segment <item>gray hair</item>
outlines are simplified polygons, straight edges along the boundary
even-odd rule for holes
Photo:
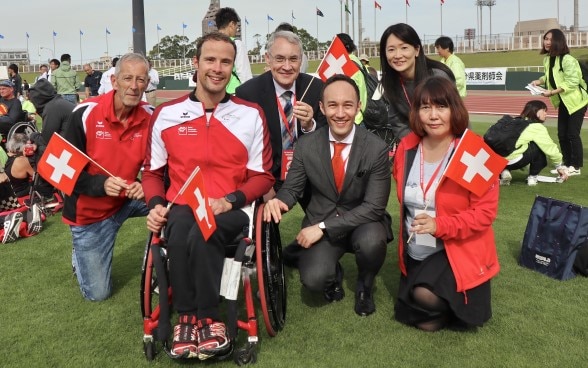
[[[301,39],[295,33],[288,31],[277,31],[272,33],[268,40],[266,47],[266,51],[269,53],[272,48],[274,43],[275,43],[276,39],[281,38],[285,39],[289,43],[297,45],[300,51],[300,55],[302,55],[303,48]]]
[[[25,145],[29,139],[27,135],[23,133],[16,133],[12,135],[12,137],[7,141],[6,146],[6,148],[8,152],[17,153],[22,152]]]
[[[116,64],[115,69],[114,75],[118,77],[123,63],[130,62],[141,62],[145,64],[147,70],[146,75],[148,75],[148,72],[150,68],[148,60],[141,54],[137,53],[126,53],[120,58]]]

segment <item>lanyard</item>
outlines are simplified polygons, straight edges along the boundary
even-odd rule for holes
[[[423,199],[425,203],[425,208],[428,207],[427,196],[427,192],[428,192],[439,173],[442,165],[454,144],[454,141],[452,141],[442,159],[437,166],[430,179],[425,188],[424,183],[424,158],[423,147],[420,143],[420,185],[423,192]],[[436,179],[437,185],[441,178]]]
[[[277,104],[279,113],[281,118],[284,123],[286,129],[290,138],[290,140],[293,144],[294,140],[294,132],[290,130],[290,125],[294,119],[295,119],[293,113],[290,121],[287,121],[286,115],[281,102],[280,98],[276,95]],[[296,101],[294,92],[292,95],[291,101],[292,107],[292,109]]]
[[[409,106],[409,108],[412,108],[412,105],[403,81],[403,79],[404,78],[400,77],[401,86],[403,90],[405,97]]]

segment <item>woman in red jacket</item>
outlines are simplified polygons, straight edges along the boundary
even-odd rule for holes
[[[498,179],[483,196],[477,196],[450,179],[442,175],[461,137],[468,125],[469,116],[454,84],[445,78],[431,77],[419,84],[411,101],[410,122],[411,133],[401,140],[395,157],[393,175],[397,183],[397,194],[400,205],[399,263],[401,274],[398,298],[395,307],[395,317],[398,321],[428,331],[435,331],[445,327],[469,328],[483,325],[491,316],[491,300],[490,279],[498,273],[499,268],[492,225],[497,213],[499,193]]]

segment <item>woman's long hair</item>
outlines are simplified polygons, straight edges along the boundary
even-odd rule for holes
[[[538,118],[537,112],[541,110],[547,110],[547,105],[543,101],[539,100],[532,100],[527,102],[522,111],[520,115],[521,118],[531,120],[529,121],[533,122],[539,121],[544,122]]]
[[[541,50],[539,54],[547,54],[550,56],[562,56],[570,53],[569,47],[568,47],[565,35],[560,29],[551,29],[544,34],[543,39],[549,34],[552,36],[550,49],[548,52],[543,45]]]

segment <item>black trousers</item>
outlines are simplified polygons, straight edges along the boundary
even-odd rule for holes
[[[195,315],[199,319],[208,318],[219,320],[220,285],[225,255],[225,246],[230,244],[249,223],[249,216],[240,210],[234,210],[215,216],[216,230],[206,242],[196,222],[192,209],[186,205],[175,205],[170,209],[166,230],[166,236],[168,240],[169,271],[173,297],[173,306],[180,315]]]
[[[341,239],[333,242],[324,237],[310,248],[303,248],[298,245],[294,247],[288,247],[290,251],[295,250],[298,254],[294,257],[297,257],[301,283],[311,291],[322,291],[336,281],[336,265],[340,258],[347,252],[354,252],[358,271],[358,282],[362,283],[364,287],[371,288],[375,277],[379,271],[385,259],[387,248],[387,233],[384,224],[380,222],[374,222],[361,225]]]
[[[507,170],[515,170],[523,168],[529,164],[529,175],[535,176],[539,174],[543,168],[547,167],[547,161],[546,156],[542,150],[537,146],[535,142],[530,142],[527,150],[523,153],[523,157],[517,162],[511,165],[507,165]]]
[[[572,114],[569,114],[568,110],[563,101],[560,101],[560,105],[558,109],[558,124],[557,129],[559,141],[563,157],[564,165],[568,166],[572,166],[577,169],[583,167],[583,146],[580,134],[584,116],[588,107],[586,106]]]

